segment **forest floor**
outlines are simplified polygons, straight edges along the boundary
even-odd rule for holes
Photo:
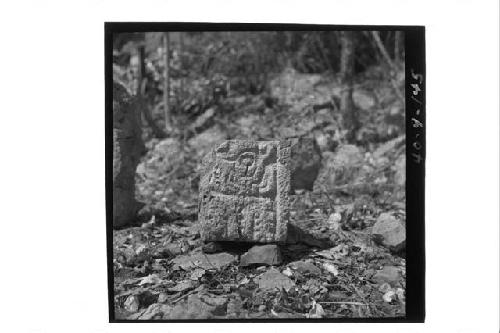
[[[137,168],[137,197],[146,204],[147,219],[137,226],[113,231],[113,259],[115,319],[144,320],[209,319],[338,318],[397,317],[405,316],[405,253],[375,241],[371,231],[375,223],[393,219],[405,224],[405,162],[404,103],[395,96],[392,83],[380,80],[376,70],[372,76],[360,78],[354,93],[354,101],[360,115],[359,144],[345,144],[335,101],[342,89],[334,79],[319,75],[285,73],[271,84],[274,104],[270,107],[262,95],[230,96],[219,106],[208,110],[199,116],[191,134],[182,138],[150,139],[146,142],[148,151]],[[197,173],[201,158],[217,143],[228,138],[260,140],[310,135],[316,139],[322,151],[322,167],[312,192],[300,192],[292,196],[291,223],[323,242],[280,246],[284,258],[279,264],[243,266],[240,258],[251,246],[233,246],[204,252],[197,217],[198,202]]]

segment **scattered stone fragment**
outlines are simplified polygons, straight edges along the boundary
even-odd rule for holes
[[[217,316],[222,316],[226,314],[228,298],[215,296],[203,295],[190,295],[187,300],[176,305],[168,315],[167,319],[208,319]]]
[[[288,277],[294,276],[293,275],[293,274],[292,270],[288,267],[287,267],[281,272]]]
[[[167,301],[168,297],[168,295],[167,294],[162,292],[158,295],[158,299],[157,302],[159,303],[163,303]]]
[[[182,143],[178,139],[172,138],[167,138],[157,142],[147,154],[143,161],[137,166],[137,173],[144,177],[153,179],[157,175],[167,174],[180,166],[183,162],[183,158],[180,158],[182,153]],[[155,196],[159,197],[163,195],[163,191],[155,191]]]
[[[199,269],[195,269],[191,274],[190,279],[196,281],[200,279],[205,273],[206,271],[204,269],[198,268]]]
[[[334,264],[325,262],[323,265],[323,268],[327,271],[335,276],[337,276],[339,274],[338,270]]]
[[[202,251],[205,253],[215,253],[221,251],[222,248],[218,242],[211,242],[204,244],[202,247]]]
[[[202,175],[200,179],[199,210],[199,220],[201,224],[201,235],[204,241],[232,241],[266,243],[285,242],[289,217],[290,165],[290,141],[258,141],[228,140],[218,146],[203,158]]]
[[[323,166],[321,169],[316,182],[316,185],[325,186],[328,188],[355,182],[360,175],[361,168],[363,163],[363,153],[360,148],[354,145],[344,145],[337,147],[335,152],[326,151],[322,153],[322,161]]]
[[[391,303],[390,302],[397,297],[395,291],[391,289],[392,290],[388,290],[383,296],[383,300],[387,303]]]
[[[372,280],[380,284],[387,283],[388,283],[392,286],[395,286],[399,281],[401,277],[400,276],[400,271],[397,267],[393,266],[386,266],[381,270],[377,271],[373,277],[372,276]]]
[[[164,304],[156,303],[149,305],[149,307],[136,319],[141,320],[149,320],[160,319],[164,319],[164,316],[169,314],[172,309],[172,306]]]
[[[312,306],[307,316],[309,318],[322,318],[325,316],[325,312],[321,304],[317,303],[314,300]]]
[[[301,274],[307,274],[317,276],[321,274],[321,270],[311,262],[297,261],[290,263],[290,267],[291,267],[295,270]]]
[[[267,245],[257,245],[253,247],[240,258],[240,266],[260,265],[264,264],[269,265],[279,265],[282,261],[282,256],[280,250],[278,246],[274,244]]]
[[[377,221],[373,227],[372,233],[373,239],[376,243],[381,244],[388,248],[394,252],[398,252],[404,249],[406,244],[406,229],[403,223],[392,215],[388,213],[382,213],[377,220]]]
[[[241,297],[238,295],[231,299],[230,299],[227,305],[227,310],[228,318],[235,317],[236,317],[242,312],[243,308],[243,303]]]
[[[405,302],[405,290],[401,288],[397,288],[396,290],[396,294],[399,300],[402,300],[400,301]]]
[[[188,140],[188,144],[196,153],[198,158],[202,158],[206,154],[216,145],[220,144],[227,139],[227,136],[221,128],[217,125],[215,125],[206,130],[199,134]]]
[[[390,284],[386,283],[383,283],[378,289],[380,292],[385,293],[391,289],[391,288]]]
[[[139,302],[138,297],[134,295],[129,295],[124,303],[124,309],[130,312],[137,312],[139,308]]]
[[[182,247],[180,244],[176,243],[170,243],[165,246],[164,251],[166,251],[169,255],[174,256],[178,255],[183,253]]]
[[[161,280],[157,274],[151,274],[141,279],[141,281],[137,284],[140,286],[145,285],[149,285],[158,284]]]
[[[174,264],[173,269],[175,270],[177,269],[190,270],[194,268],[201,268],[206,270],[213,269],[217,270],[230,264],[236,261],[236,257],[230,254],[222,252],[223,253],[212,254],[208,254],[200,253],[184,255],[172,259],[172,263]]]
[[[260,289],[267,290],[271,290],[276,288],[280,289],[284,289],[287,291],[294,287],[295,283],[285,275],[281,273],[275,268],[272,268],[257,278],[258,285]]]
[[[328,223],[330,227],[333,231],[338,231],[340,227],[340,223],[342,219],[342,215],[338,212],[335,212],[330,215],[328,219]]]

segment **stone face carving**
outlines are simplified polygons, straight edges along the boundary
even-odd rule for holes
[[[113,83],[113,88],[113,227],[121,227],[132,223],[136,213],[142,206],[135,198],[135,173],[140,157],[146,150],[141,137],[141,130],[138,116],[136,112],[133,100],[124,87],[117,83]]]
[[[222,143],[204,158],[202,174],[200,181],[199,214],[202,236],[205,241],[238,241],[263,243],[282,242],[286,241],[289,216],[290,166],[290,141],[247,141],[229,140]]]

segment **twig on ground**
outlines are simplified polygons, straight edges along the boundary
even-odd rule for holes
[[[365,306],[369,306],[369,304],[367,304],[359,302],[340,301],[335,301],[337,302],[317,302],[320,304],[339,304],[352,305]]]

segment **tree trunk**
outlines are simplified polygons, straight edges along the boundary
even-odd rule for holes
[[[145,97],[145,88],[147,80],[145,73],[145,50],[143,46],[138,48],[139,58],[138,84],[136,95],[138,100],[138,104],[142,111],[142,113],[146,122],[151,128],[155,137],[160,138],[165,138],[166,134],[155,122],[152,116],[149,104]]]
[[[401,31],[396,31],[395,36],[395,43],[394,47],[395,61],[398,63],[400,63],[402,58],[402,54],[401,50],[404,50],[404,41],[403,32]]]
[[[179,32],[179,52],[180,68],[181,72],[180,87],[180,94],[179,94],[181,98],[179,102],[180,105],[180,103],[184,97],[184,90],[185,80],[183,74],[183,64],[184,44],[184,34],[183,32]]]
[[[340,34],[341,49],[340,70],[340,75],[342,87],[341,102],[340,108],[343,115],[343,123],[344,127],[347,131],[346,139],[350,142],[355,141],[356,133],[359,128],[359,121],[357,111],[354,105],[353,98],[354,55],[355,45],[354,33],[349,31],[342,31]]]
[[[165,123],[165,131],[169,132],[171,123],[170,111],[169,98],[170,89],[169,74],[169,65],[170,61],[169,56],[169,45],[170,47],[169,33],[165,32],[163,36],[163,43],[164,55],[163,53],[164,67],[163,98],[164,111]]]

